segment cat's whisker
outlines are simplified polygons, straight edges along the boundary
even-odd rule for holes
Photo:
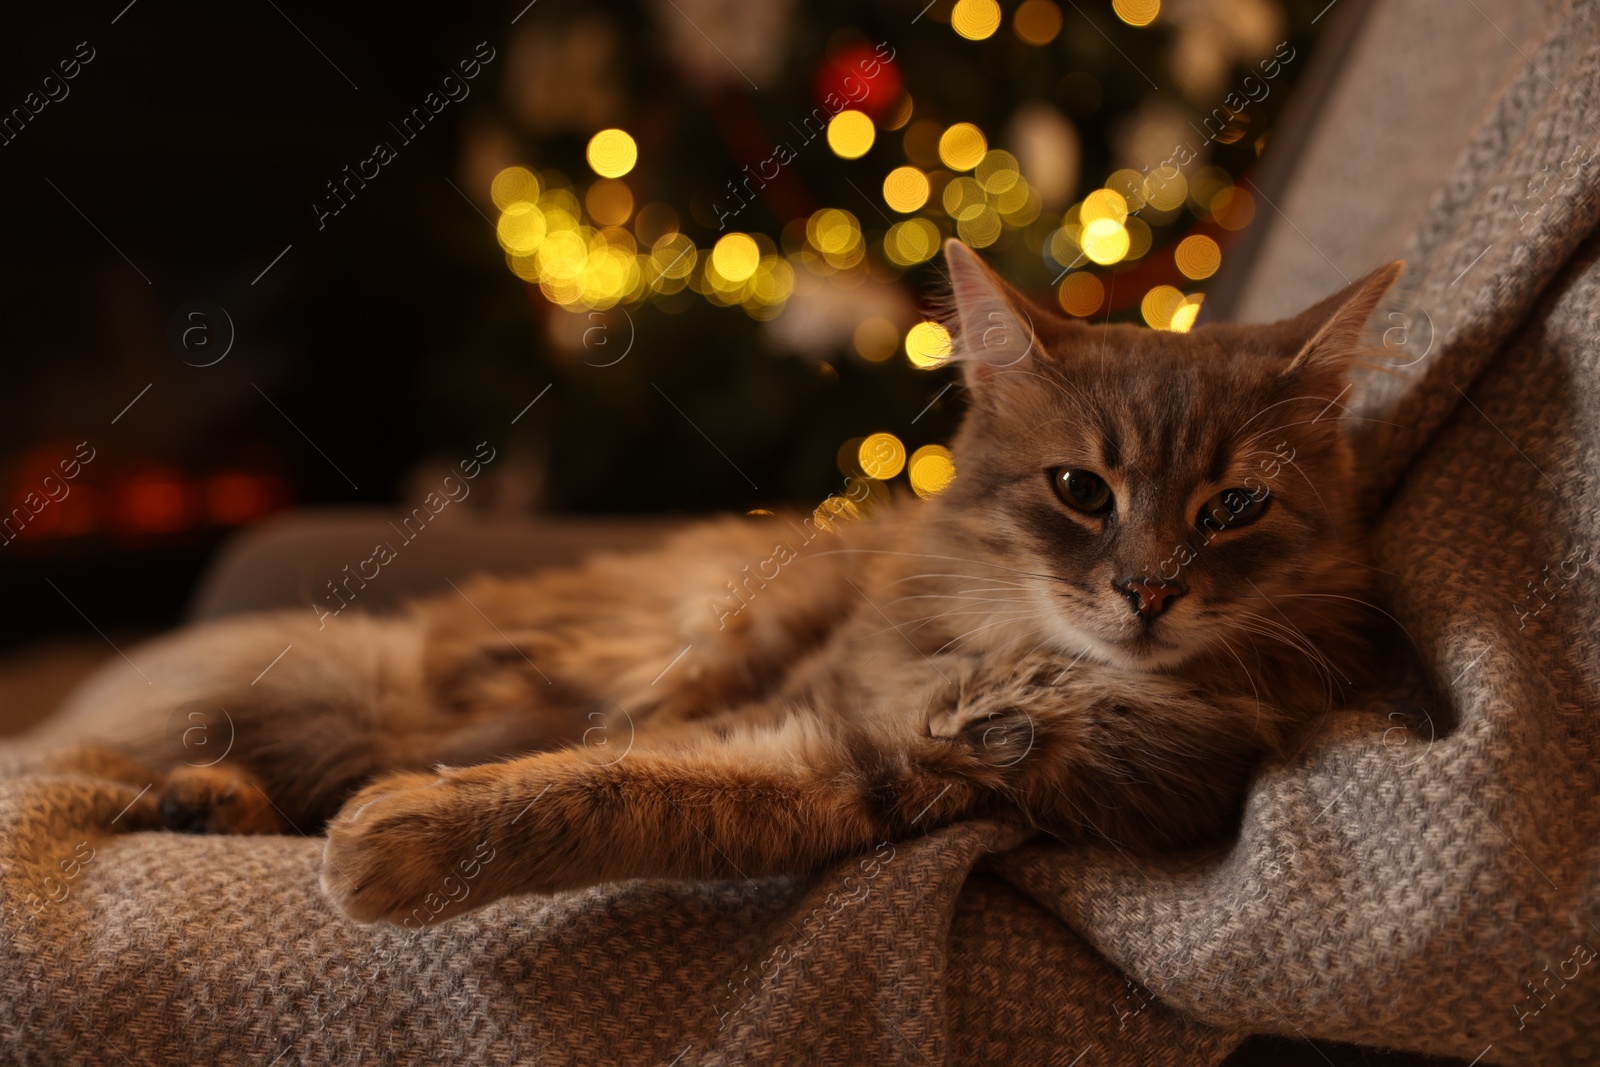
[[[1033,619],[1040,619],[1044,617],[1044,613],[1035,611],[1020,619],[1011,617],[1001,619],[975,627],[963,634],[947,642],[932,654],[938,655],[948,651],[953,646],[971,639],[976,634],[1000,625],[1015,625]],[[1039,627],[1034,627],[1035,633]]]
[[[1338,405],[1338,409],[1347,412],[1347,414],[1330,417],[1326,416],[1285,424],[1277,429],[1287,429],[1319,422],[1326,422],[1330,423],[1348,421],[1355,421],[1366,422],[1393,427],[1399,429],[1409,429],[1397,423],[1368,416],[1356,415],[1343,405]]]
[[[922,599],[935,599],[973,601],[991,603],[1020,603],[1019,598],[1009,597],[999,597],[971,595],[977,593],[984,592],[984,590],[969,590],[959,594],[951,593],[909,594],[891,599],[885,604],[896,604],[908,601]]]
[[[1247,639],[1252,649],[1258,657],[1262,654],[1256,639],[1264,638],[1283,651],[1296,653],[1304,657],[1310,662],[1322,693],[1324,706],[1330,706],[1336,689],[1334,681],[1314,654],[1294,642],[1285,640],[1280,636],[1256,630],[1249,626],[1243,625],[1239,628],[1251,637]]]
[[[1032,578],[1061,582],[1066,580],[1054,575],[1043,575],[973,558],[885,549],[860,548],[831,549],[825,552],[812,554],[814,558],[840,554],[873,554],[942,560],[959,563],[968,563],[992,568]]]
[[[884,583],[886,587],[920,579],[947,578],[961,579],[965,581],[982,581],[1004,583],[1012,588],[1024,589],[1029,587],[1019,582],[1012,582],[1002,576],[988,575],[970,575],[952,572],[924,572],[918,574],[910,575]]]
[[[1255,679],[1226,636],[1218,634],[1217,639],[1239,665],[1243,675],[1250,683],[1254,700],[1256,713],[1256,719],[1251,732],[1259,733],[1262,711],[1260,695]]]
[[[1423,647],[1404,624],[1392,614],[1380,606],[1359,598],[1341,594],[1321,593],[1279,593],[1279,598],[1296,599],[1331,599],[1347,601],[1374,611],[1395,623],[1406,635],[1416,649],[1421,652]]]
[[[984,614],[993,616],[1012,615],[1034,610],[1020,605],[1006,610],[998,610],[993,607],[966,607],[958,606],[948,610],[928,615],[918,616],[900,623],[901,628],[909,628],[909,632],[914,632],[937,620],[961,615]]]
[[[1002,615],[1011,616],[1023,614],[1032,609],[1019,609],[1007,612],[1001,612],[991,608],[958,609],[902,620],[868,633],[865,637],[872,638],[894,631],[904,634],[913,633],[940,619],[958,615],[977,614],[992,616]]]
[[[1300,395],[1278,401],[1263,408],[1239,426],[1237,432],[1242,432],[1256,419],[1277,408],[1291,403],[1302,402],[1326,402],[1326,397],[1307,395]]]
[[[1305,482],[1308,488],[1316,497],[1318,503],[1325,515],[1331,515],[1326,503],[1313,482],[1304,472],[1298,463],[1293,460],[1286,461]]]
[[[1255,613],[1247,613],[1245,618],[1236,624],[1241,628],[1272,641],[1276,644],[1297,651],[1308,659],[1317,670],[1328,698],[1331,702],[1334,691],[1333,664],[1327,656],[1300,632],[1277,621]]]

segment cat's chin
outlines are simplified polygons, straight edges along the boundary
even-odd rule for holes
[[[1057,625],[1063,651],[1090,659],[1120,670],[1139,672],[1153,672],[1176,669],[1201,650],[1190,643],[1168,641],[1149,634],[1141,634],[1110,640],[1085,633],[1062,620]]]

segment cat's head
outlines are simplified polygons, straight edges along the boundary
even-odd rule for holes
[[[1341,589],[1337,576],[1359,565],[1353,547],[1360,535],[1356,472],[1347,435],[1349,372],[1365,322],[1401,270],[1393,262],[1293,319],[1265,326],[1204,325],[1182,334],[1124,325],[1091,325],[1031,306],[958,241],[945,247],[952,288],[953,357],[961,364],[971,403],[953,447],[957,477],[934,505],[935,526],[947,537],[965,539],[964,555],[980,559],[1034,607],[1006,628],[1107,663],[1135,669],[1167,669],[1236,638],[1264,637],[1306,616],[1306,599]]]

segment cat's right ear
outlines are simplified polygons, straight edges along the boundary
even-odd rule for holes
[[[953,237],[944,243],[944,252],[951,288],[951,308],[952,360],[961,363],[968,389],[981,389],[997,374],[1010,369],[1026,369],[1034,358],[1037,341],[1033,321],[1012,289],[972,249]]]
[[[1296,333],[1305,338],[1285,372],[1341,384],[1346,381],[1350,366],[1359,355],[1361,336],[1368,320],[1403,271],[1404,262],[1396,260],[1358,280],[1292,320]]]

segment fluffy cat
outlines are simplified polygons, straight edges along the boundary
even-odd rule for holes
[[[157,643],[139,656],[151,685],[106,672],[76,702],[114,712],[101,739],[156,767],[144,824],[213,832],[328,831],[321,884],[337,907],[358,920],[435,921],[513,893],[545,893],[633,877],[708,879],[800,872],[971,816],[1015,820],[1065,838],[1094,836],[1140,847],[1188,845],[1227,831],[1253,768],[1366,678],[1376,657],[1362,506],[1341,403],[1363,325],[1402,267],[1391,264],[1295,318],[1269,326],[1205,325],[1184,334],[1079,322],[1028,305],[962,244],[949,242],[950,324],[971,403],[952,446],[957,477],[933,500],[897,499],[866,522],[746,518],[705,523],[642,555],[598,557],[580,568],[518,580],[482,579],[390,618],[343,617],[319,633],[306,612],[211,623]],[[226,709],[235,731],[228,757],[210,768],[179,767],[159,729],[191,702]],[[101,749],[74,757],[138,782],[145,771]],[[244,681],[288,641],[297,653],[253,685]]]

